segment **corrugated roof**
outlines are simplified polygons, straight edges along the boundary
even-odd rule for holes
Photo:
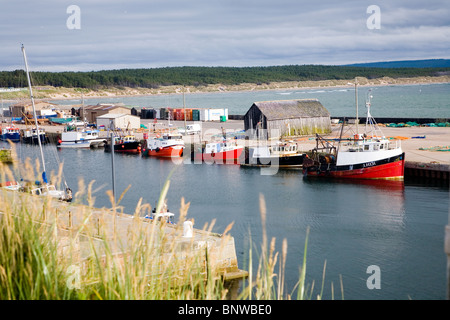
[[[297,100],[288,100],[268,101],[256,102],[253,104],[257,106],[266,117],[269,120],[284,119],[288,118],[311,117],[329,117],[330,115],[329,111],[316,99],[299,99]]]
[[[118,108],[127,108],[122,105],[106,104],[99,104],[95,105],[90,105],[85,107],[85,110],[103,110],[107,111],[108,110],[112,110]]]
[[[141,119],[139,117],[129,114],[119,114],[109,113],[97,117],[97,119],[101,118],[102,119],[114,119],[122,117],[132,117]]]

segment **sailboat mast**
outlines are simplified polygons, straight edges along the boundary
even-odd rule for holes
[[[358,100],[357,83],[357,78],[355,78],[355,96],[356,112],[356,118],[355,122],[356,126],[356,134],[359,134],[358,129],[359,122],[358,111]]]
[[[21,47],[24,59],[26,71],[27,79],[30,93],[31,103],[32,101],[33,114],[35,121],[36,128],[38,137],[38,142],[40,150],[41,155],[41,159],[43,168],[43,172],[42,176],[44,183],[48,183],[46,175],[45,161],[44,158],[42,146],[40,135],[40,130],[38,124],[34,100],[29,72],[27,60],[24,45],[23,47],[23,43]]]
[[[186,118],[186,114],[185,99],[185,91],[183,86],[183,103],[184,119],[185,135],[187,135],[187,131]]]

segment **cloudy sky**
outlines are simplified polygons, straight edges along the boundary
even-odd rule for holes
[[[172,66],[258,66],[300,64],[344,64],[364,62],[440,58],[450,58],[450,5],[448,0],[346,0],[336,1],[270,0],[129,0],[125,1],[111,0],[16,0],[12,1],[0,0],[0,70],[23,69],[23,60],[20,49],[21,43],[25,46],[31,70],[60,71],[83,71],[124,68],[150,68]],[[380,9],[379,14],[374,11],[367,12],[370,5],[375,5]],[[79,14],[67,9],[74,4],[80,9]]]

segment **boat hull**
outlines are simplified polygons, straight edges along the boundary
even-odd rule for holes
[[[208,162],[212,163],[212,162],[221,164],[226,163],[224,164],[231,163],[237,163],[237,162],[241,156],[244,147],[240,147],[235,149],[222,152],[212,153],[194,153],[193,157],[194,161],[201,161]]]
[[[142,156],[147,157],[156,157],[169,158],[173,158],[182,157],[184,147],[180,145],[181,146],[172,146],[163,148],[149,149],[145,149],[142,154]]]
[[[277,166],[283,168],[298,167],[302,167],[304,155],[302,154],[298,154],[300,155],[280,156],[266,157],[246,158],[244,163],[240,165],[247,166]]]
[[[324,164],[309,166],[304,166],[303,171],[304,175],[307,176],[333,177],[338,178],[363,179],[376,179],[399,180],[403,180],[404,176],[404,169],[405,153],[402,153],[401,155],[367,163],[342,166],[337,166],[333,164]]]
[[[93,148],[97,147],[102,146],[106,143],[103,139],[99,140],[95,139],[97,140],[88,140],[68,141],[62,141],[56,145],[60,148]]]
[[[137,154],[141,153],[141,146],[140,142],[136,141],[132,142],[117,144],[114,145],[114,152],[120,153],[124,153]],[[109,144],[105,144],[104,147],[104,151],[109,152],[111,152],[111,145]]]
[[[39,142],[37,136],[29,136],[27,137],[22,137],[22,142],[26,144],[38,144]],[[49,143],[49,138],[45,135],[40,135],[40,139],[43,144]]]
[[[20,134],[19,132],[15,132],[13,133],[6,133],[1,135],[1,140],[6,141],[11,140],[9,141],[16,142],[20,142]]]

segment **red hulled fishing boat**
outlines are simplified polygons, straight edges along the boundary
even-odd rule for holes
[[[337,139],[326,139],[316,134],[316,147],[307,155],[303,161],[303,172],[305,176],[319,176],[345,178],[368,179],[380,179],[403,180],[404,174],[404,170],[405,154],[402,150],[400,140],[390,140],[384,136],[370,113],[370,101],[371,95],[366,103],[367,111],[367,116],[365,130],[363,134],[356,133],[350,138],[342,138],[343,124],[341,130],[341,136]]]

